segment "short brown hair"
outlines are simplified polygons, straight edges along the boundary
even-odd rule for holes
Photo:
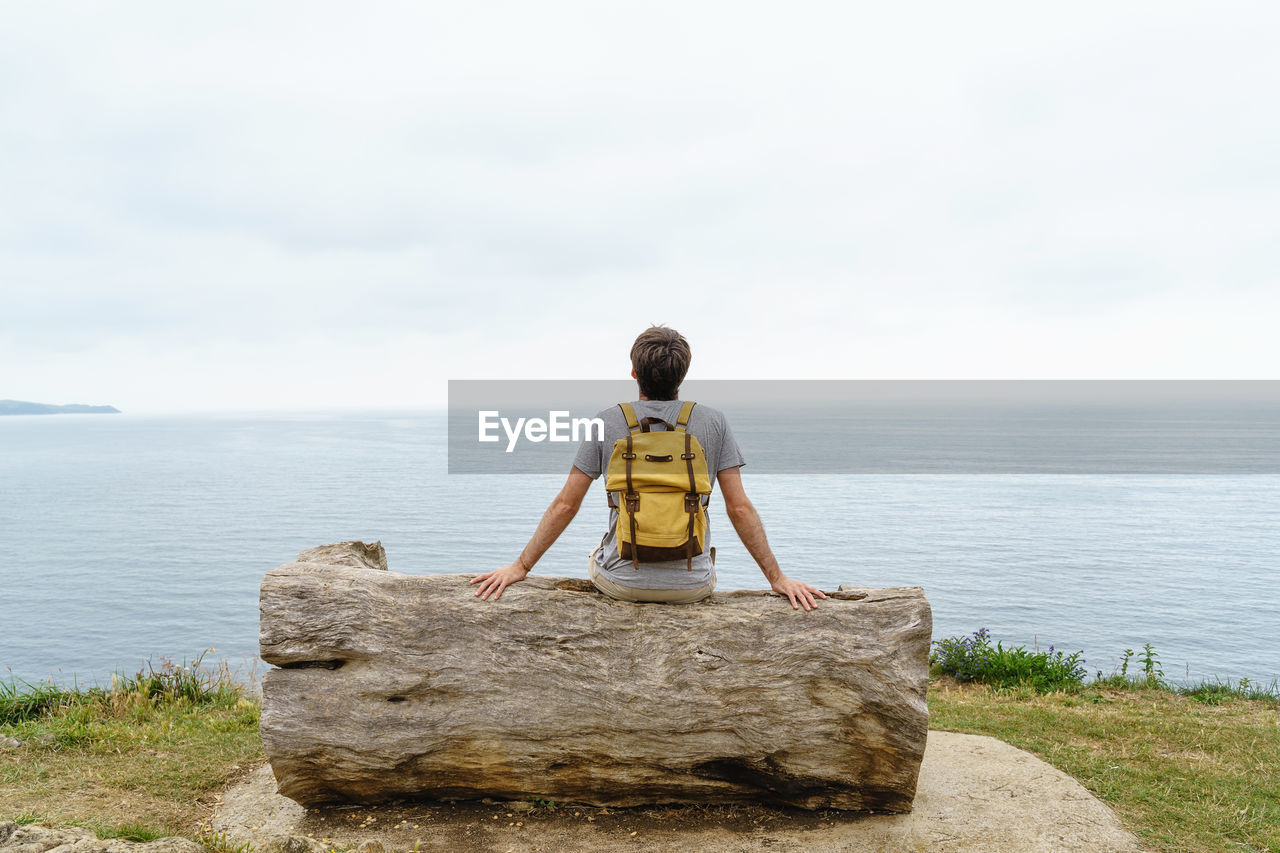
[[[677,400],[678,390],[686,375],[691,361],[691,352],[688,343],[680,333],[664,325],[652,325],[638,336],[632,346],[630,354],[641,396],[654,400]]]

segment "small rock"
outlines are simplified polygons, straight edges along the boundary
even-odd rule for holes
[[[287,836],[276,839],[268,848],[280,853],[328,853],[328,848],[317,840],[306,836]]]
[[[10,832],[10,836],[5,842],[5,853],[43,853],[57,847],[96,840],[94,834],[85,829],[79,828],[54,829],[35,824],[18,826],[16,830]]]
[[[167,837],[145,842],[133,842],[121,839],[99,839],[89,830],[76,827],[53,828],[37,825],[20,826],[12,822],[0,822],[0,845],[6,853],[43,853],[56,849],[76,853],[205,853],[204,847],[188,839],[176,837]]]
[[[385,853],[384,847],[379,841],[372,839],[367,839],[360,843],[356,849],[356,853]]]
[[[176,837],[166,837],[143,843],[124,842],[129,845],[128,849],[137,853],[206,853],[205,847],[188,839]]]
[[[0,740],[0,748],[9,749],[16,749],[22,746],[22,741],[12,737],[2,737]]]
[[[534,807],[533,803],[525,801],[511,802],[509,806],[513,811],[532,811]]]

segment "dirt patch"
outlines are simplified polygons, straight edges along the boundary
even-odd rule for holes
[[[453,803],[400,802],[374,807],[347,806],[308,810],[277,794],[269,766],[259,768],[224,793],[210,822],[211,829],[238,843],[248,842],[262,848],[281,836],[300,835],[317,839],[334,848],[352,848],[368,838],[380,841],[388,851],[469,851],[575,853],[680,849],[689,853],[803,853],[877,851],[1141,851],[1137,841],[1109,809],[1070,777],[1028,753],[992,738],[930,731],[913,812],[907,815],[880,815],[829,810],[816,812],[759,806],[678,806],[614,809],[532,802],[472,801]]]

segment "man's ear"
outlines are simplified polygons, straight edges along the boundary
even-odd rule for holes
[[[631,378],[634,380],[638,379],[637,378],[635,369],[633,368],[630,373]]]

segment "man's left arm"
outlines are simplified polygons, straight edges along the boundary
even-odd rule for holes
[[[515,561],[496,570],[479,575],[471,580],[471,584],[481,584],[474,594],[487,601],[491,593],[496,601],[507,586],[524,580],[530,570],[561,534],[576,515],[593,479],[575,466],[571,471],[565,484],[546,510],[529,542]]]

